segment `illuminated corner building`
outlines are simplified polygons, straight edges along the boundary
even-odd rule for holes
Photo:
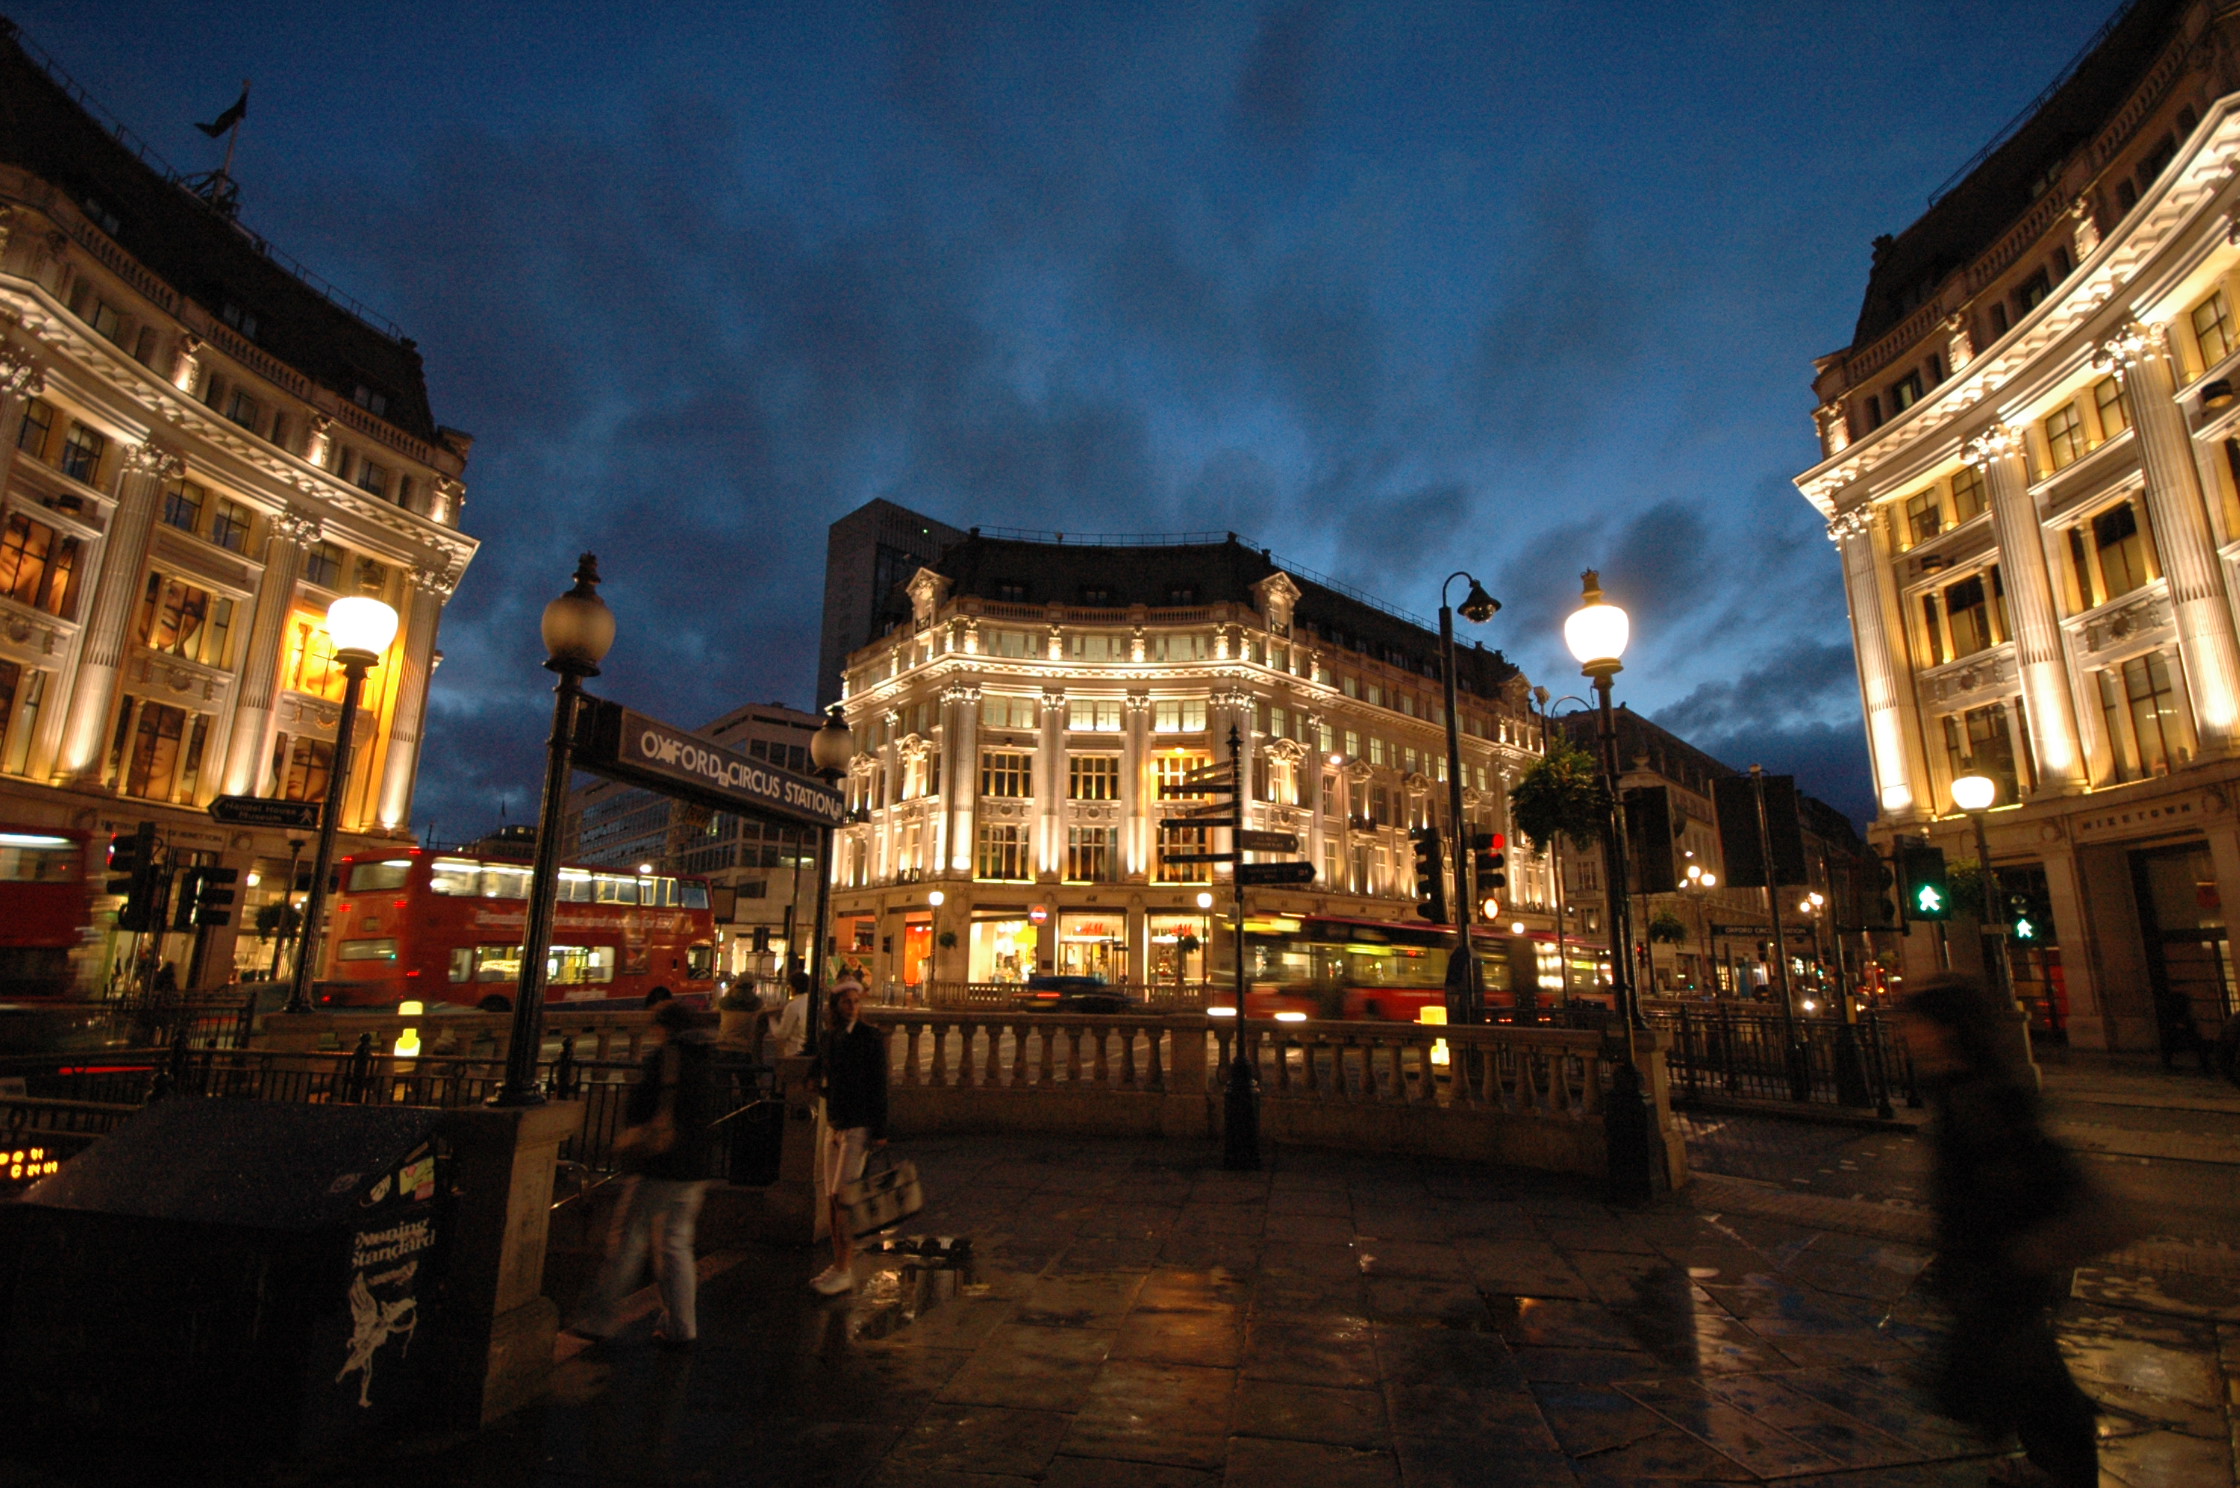
[[[163,948],[184,975],[198,958],[205,983],[269,969],[269,946],[254,935],[259,909],[284,889],[294,832],[216,827],[205,808],[220,793],[323,800],[344,681],[323,628],[326,608],[338,595],[375,594],[399,611],[401,631],[369,679],[342,821],[344,853],[404,837],[408,830],[427,688],[443,607],[477,545],[457,531],[468,437],[433,424],[414,343],[328,291],[131,146],[119,127],[88,113],[81,93],[5,26],[0,30],[0,583],[0,821],[109,834],[152,819],[176,855],[239,868],[247,885],[233,928],[209,931],[199,957],[186,934]],[[108,936],[81,967],[89,982],[107,974]]]
[[[815,831],[803,827],[762,822],[694,806],[621,782],[596,780],[569,793],[562,848],[565,861],[634,869],[650,863],[658,873],[705,877],[712,883],[718,937],[718,970],[730,976],[770,981],[783,975],[785,956],[796,947],[796,926],[806,926],[814,911]],[[824,719],[778,702],[736,707],[695,735],[740,755],[804,775],[813,775],[807,744]]]
[[[884,598],[880,636],[847,657],[843,708],[860,751],[845,785],[852,818],[837,840],[834,918],[840,956],[865,967],[876,984],[1015,981],[1039,970],[1166,982],[1228,978],[1229,868],[1176,860],[1225,845],[1225,834],[1158,831],[1158,822],[1204,802],[1159,797],[1158,788],[1225,759],[1232,727],[1242,738],[1247,828],[1292,834],[1300,850],[1254,860],[1306,859],[1318,875],[1308,889],[1254,889],[1254,914],[1316,913],[1390,921],[1417,919],[1411,829],[1444,818],[1446,766],[1437,634],[1420,622],[1228,537],[1128,544],[973,532],[950,544]],[[1507,788],[1540,750],[1526,682],[1498,652],[1464,646],[1458,669],[1467,812],[1485,830],[1507,830]],[[1547,864],[1512,853],[1502,921],[1553,929]]]
[[[1841,551],[1878,802],[1874,841],[1918,834],[1972,860],[1973,836],[1950,802],[1954,777],[1978,772],[1999,782],[1989,841],[2001,880],[2042,885],[2054,923],[2032,970],[2065,989],[2070,1036],[2085,1047],[2184,1048],[2195,1031],[2214,1033],[2234,1004],[2225,905],[2240,905],[2240,645],[2235,638],[2235,563],[2240,561],[2240,277],[2240,184],[2240,13],[2200,0],[2138,0],[2114,19],[2061,83],[1901,234],[1878,241],[1853,344],[1816,362],[1822,461],[1796,479]],[[1933,965],[1931,937],[1908,937],[1907,966]]]

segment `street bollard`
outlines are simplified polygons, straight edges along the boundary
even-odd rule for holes
[[[1236,1053],[1228,1068],[1224,1099],[1223,1166],[1228,1171],[1257,1171],[1261,1165],[1259,1146],[1259,1097],[1257,1072],[1249,1058],[1247,1032],[1240,1017],[1235,1033]]]

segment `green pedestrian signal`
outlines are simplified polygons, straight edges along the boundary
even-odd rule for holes
[[[1923,844],[1904,846],[1899,852],[1899,869],[1904,887],[1904,902],[1910,919],[1941,921],[1950,919],[1951,893],[1948,881],[1945,855],[1943,849]]]
[[[2026,916],[2015,918],[2012,928],[2015,939],[2027,941],[2035,939],[2037,934],[2036,925]]]

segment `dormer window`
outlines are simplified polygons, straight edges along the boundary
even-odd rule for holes
[[[1105,586],[1083,586],[1080,590],[1080,602],[1083,606],[1108,607],[1118,604],[1114,590]]]
[[[361,383],[354,387],[352,395],[353,402],[379,416],[386,416],[387,399],[386,395]]]
[[[1024,583],[1012,581],[999,581],[994,586],[996,599],[1003,602],[1024,603],[1028,601],[1028,589]]]
[[[255,339],[258,328],[257,316],[233,302],[228,301],[221,307],[221,319],[229,326],[240,332],[246,338]]]
[[[1168,587],[1167,602],[1170,606],[1189,606],[1199,603],[1199,591],[1195,585],[1176,585]]]

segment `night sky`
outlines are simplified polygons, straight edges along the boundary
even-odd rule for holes
[[[2045,86],[2107,16],[2115,0],[2034,0],[2028,26],[1994,3],[1764,4],[896,3],[399,6],[12,0],[25,33],[182,171],[215,166],[220,149],[191,129],[256,84],[236,166],[248,224],[399,323],[423,348],[436,418],[477,436],[463,526],[485,544],[446,616],[415,820],[448,840],[533,814],[549,700],[536,617],[585,547],[599,552],[621,634],[595,690],[689,725],[743,701],[810,701],[827,522],[879,495],[961,525],[1123,532],[1229,531],[1427,615],[1447,571],[1472,568],[1507,605],[1480,637],[1560,694],[1585,690],[1558,633],[1589,564],[1635,621],[1618,696],[1738,767],[1762,761],[1864,820],[1872,808],[1838,563],[1790,478],[1813,461],[1809,358],[1848,343],[1875,234],[1903,229],[1933,190]]]

